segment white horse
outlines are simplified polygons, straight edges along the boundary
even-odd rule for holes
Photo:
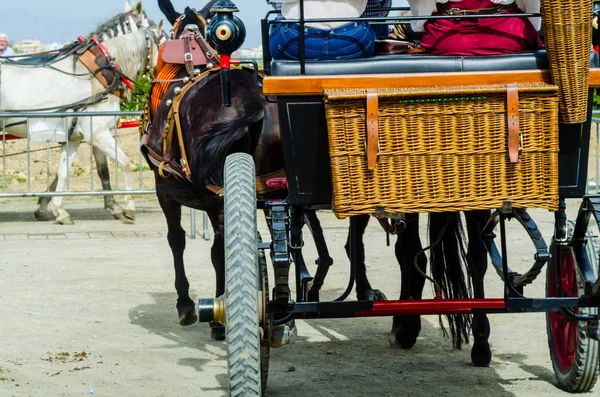
[[[93,100],[106,90],[100,83],[74,55],[69,55],[49,66],[8,62],[0,64],[0,110],[11,111],[70,108],[75,103],[89,103],[83,108],[87,111],[119,111],[120,99],[111,93],[98,103]],[[117,146],[111,131],[116,128],[115,116],[103,117],[94,117],[91,124],[89,117],[72,117],[64,121],[52,118],[29,120],[29,132],[62,134],[68,137],[68,143],[63,143],[56,178],[48,190],[64,191],[74,156],[82,140],[91,143],[99,172],[101,167],[106,166],[107,157],[117,162],[123,173],[126,190],[133,190],[131,162]],[[115,59],[124,75],[135,78],[141,68],[155,66],[158,52],[159,39],[163,37],[162,20],[158,26],[147,19],[139,2],[135,9],[130,9],[100,26],[95,34],[104,39],[102,43],[111,56]],[[72,219],[63,207],[61,195],[52,198],[50,206],[58,224],[73,224]],[[6,133],[24,138],[28,135],[27,128],[22,119],[6,119]],[[123,216],[131,220],[135,219],[135,207],[133,196],[125,195],[126,204],[121,214],[112,213],[116,218]],[[39,219],[49,218],[46,207],[49,200],[41,200],[35,216]]]

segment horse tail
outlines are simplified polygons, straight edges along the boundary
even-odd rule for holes
[[[469,261],[465,245],[465,241],[460,212],[452,213],[431,213],[429,218],[431,249],[430,259],[432,275],[439,289],[435,294],[441,293],[442,298],[449,299],[464,299],[473,297]],[[469,343],[469,333],[471,325],[471,315],[461,314],[446,315],[449,326],[454,349],[461,349],[463,343]],[[440,315],[439,321],[445,336],[448,336]]]
[[[246,113],[238,118],[213,124],[202,136],[192,142],[192,149],[190,163],[194,182],[200,186],[212,185],[223,186],[223,170],[226,156],[234,152],[245,152],[251,154],[253,149],[251,143],[255,137],[250,136],[250,127],[264,119],[264,106],[259,100],[246,104]]]

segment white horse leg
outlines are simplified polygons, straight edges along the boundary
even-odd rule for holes
[[[48,204],[51,202],[52,196],[43,196],[38,199],[38,208],[35,212],[34,215],[37,220],[44,221],[48,221],[54,219],[53,215],[48,209]],[[58,181],[58,175],[56,175],[54,179],[47,188],[47,192],[55,192]]]
[[[107,129],[102,131],[95,131],[94,139],[93,141],[94,149],[102,152],[109,158],[118,163],[119,167],[123,174],[123,177],[126,190],[133,190],[133,181],[132,164],[128,157],[123,153],[121,149],[117,147],[116,142],[109,130]],[[131,221],[135,220],[135,206],[134,197],[131,195],[124,195],[125,205],[123,211],[123,216]]]
[[[56,191],[60,192],[65,190],[67,178],[71,168],[74,157],[81,142],[80,138],[71,138],[68,142],[62,145],[57,176],[58,181],[56,185]],[[52,199],[52,205],[54,214],[56,217],[56,221],[60,224],[67,225],[74,224],[69,214],[64,209],[62,203],[62,196],[54,196]]]
[[[93,153],[96,164],[97,173],[101,181],[103,190],[107,191],[111,191],[110,176],[106,154],[94,146]],[[119,220],[124,218],[123,209],[116,201],[113,195],[104,195],[104,205],[105,209],[109,210],[114,218]]]

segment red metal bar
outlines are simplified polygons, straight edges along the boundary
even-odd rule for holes
[[[354,316],[359,317],[393,316],[398,315],[427,315],[450,314],[471,314],[474,309],[505,309],[505,299],[424,299],[422,300],[406,300],[384,301],[374,301],[372,310],[357,311]]]
[[[117,128],[126,128],[139,127],[139,120],[129,120],[125,121],[119,120]]]

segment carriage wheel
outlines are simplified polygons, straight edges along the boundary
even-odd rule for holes
[[[227,157],[225,164],[225,220],[226,294],[226,335],[228,362],[229,396],[260,396],[262,391],[261,380],[262,375],[259,318],[259,263],[257,242],[255,169],[252,157],[246,154],[236,153]]]
[[[598,377],[599,343],[588,336],[586,322],[577,321],[560,312],[555,312],[546,314],[548,339],[551,358],[556,378],[560,386],[568,392],[587,392],[592,389]],[[573,252],[569,246],[557,246],[552,242],[551,251],[553,253],[560,248],[561,268],[561,297],[579,297],[583,292],[583,284],[574,257]],[[548,264],[547,272],[546,295],[550,297],[557,297],[556,288],[556,269],[555,254]],[[597,275],[598,269],[598,247],[594,237],[587,233],[586,253]],[[597,308],[580,308],[577,312],[581,314],[597,314]],[[572,232],[570,227],[569,239]]]

